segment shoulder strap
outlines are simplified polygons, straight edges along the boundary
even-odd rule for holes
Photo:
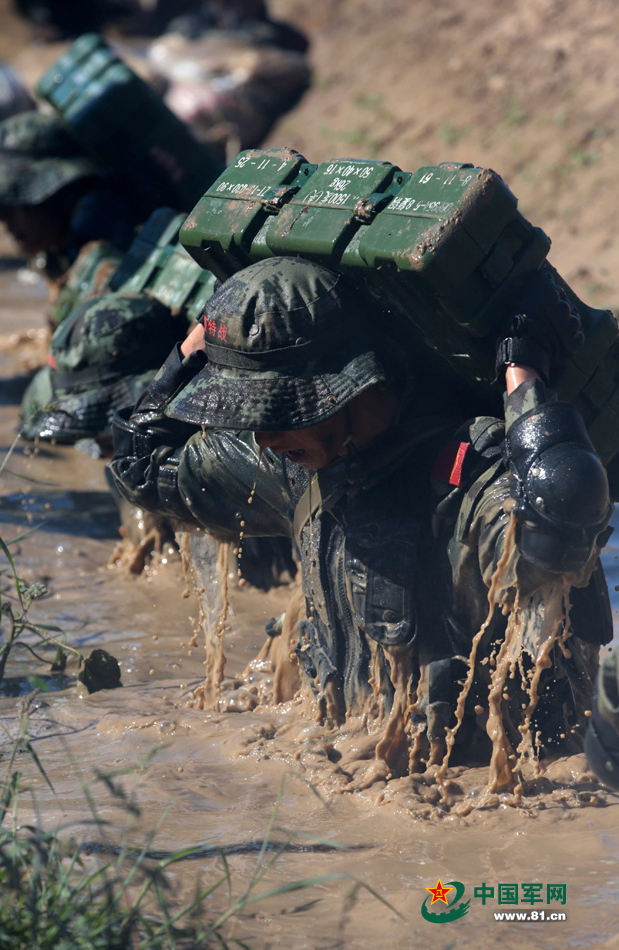
[[[322,497],[317,473],[313,473],[309,485],[300,498],[295,508],[293,526],[294,524],[294,537],[300,546],[302,532],[308,521],[316,515],[320,508],[322,503]]]

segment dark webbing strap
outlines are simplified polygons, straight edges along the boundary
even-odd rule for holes
[[[106,366],[95,366],[69,372],[65,372],[52,369],[51,375],[52,389],[71,389],[75,387],[87,385],[94,383],[112,383],[117,381],[124,375],[116,368],[112,369]]]
[[[212,343],[206,340],[206,351],[209,362],[223,366],[258,371],[304,363],[314,358],[334,351],[346,339],[352,339],[353,326],[347,324],[331,331],[324,332],[310,341],[299,343],[291,346],[260,352],[241,351]]]

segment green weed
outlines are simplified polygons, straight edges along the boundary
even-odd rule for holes
[[[510,97],[505,104],[503,114],[503,121],[508,126],[512,126],[524,124],[528,119],[528,115],[521,107],[518,101],[515,97]]]
[[[470,134],[472,127],[468,126],[459,127],[455,126],[449,121],[443,121],[439,127],[439,133],[441,137],[446,143],[448,145],[455,145]]]

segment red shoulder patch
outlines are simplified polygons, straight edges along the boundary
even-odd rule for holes
[[[57,363],[56,359],[52,354],[48,354],[47,359],[48,364],[53,370],[57,370]]]
[[[461,484],[463,466],[466,455],[472,443],[464,442],[448,441],[443,447],[436,460],[433,468],[431,477],[435,480],[449,484],[457,487]]]

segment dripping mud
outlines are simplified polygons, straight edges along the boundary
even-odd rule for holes
[[[269,637],[239,677],[224,681],[225,658],[224,645],[229,609],[229,581],[243,576],[230,562],[230,547],[196,531],[178,537],[188,591],[192,584],[200,600],[199,618],[190,646],[197,646],[199,629],[204,631],[206,681],[195,689],[188,705],[216,712],[263,712],[271,718],[284,711],[287,720],[245,735],[230,748],[233,756],[276,759],[298,769],[331,800],[336,794],[364,792],[374,805],[391,804],[420,819],[467,818],[473,811],[512,806],[528,816],[547,807],[547,800],[567,806],[604,805],[610,799],[603,789],[591,790],[595,783],[574,755],[565,754],[568,749],[580,751],[590,709],[581,708],[580,717],[554,737],[557,753],[549,755],[552,736],[543,737],[535,719],[544,671],[553,667],[553,650],[568,658],[581,647],[570,638],[570,587],[588,584],[591,568],[569,578],[560,578],[524,596],[517,586],[516,520],[510,519],[504,549],[488,590],[488,614],[471,645],[467,675],[461,682],[454,725],[447,730],[446,740],[425,739],[425,722],[415,715],[423,697],[423,673],[414,681],[412,653],[406,647],[381,647],[372,641],[373,659],[370,683],[374,690],[361,715],[338,716],[337,700],[326,687],[322,702],[302,679],[296,654],[298,621],[306,616],[306,603],[300,586],[293,588],[285,613],[271,623]],[[475,713],[484,723],[491,747],[486,784],[480,788],[474,743],[462,744],[460,759],[467,765],[453,768],[451,759],[480,663],[488,663],[486,708],[476,704]],[[380,686],[378,652],[383,650],[394,692],[387,716]],[[505,713],[518,723],[514,690],[508,680],[518,679],[520,716],[518,745],[510,744],[504,721]],[[497,609],[508,617],[505,633],[480,649]],[[592,685],[591,647],[584,646],[579,679]],[[241,564],[244,525],[242,521],[238,547],[233,549]]]
[[[567,884],[566,921],[535,930],[536,947],[604,946],[619,930],[614,898],[619,882],[619,829],[617,799],[594,782],[580,755],[535,764],[526,735],[510,769],[523,775],[520,797],[499,783],[492,790],[487,764],[467,768],[449,763],[443,772],[444,748],[420,771],[398,776],[387,771],[388,749],[400,744],[402,715],[381,716],[380,706],[337,729],[320,725],[288,659],[296,634],[292,609],[279,636],[266,642],[264,624],[286,610],[295,591],[285,586],[267,595],[237,583],[236,562],[220,547],[211,550],[219,594],[207,604],[197,579],[184,575],[180,556],[153,559],[139,576],[107,567],[119,530],[106,491],[102,461],[67,447],[45,446],[37,452],[19,445],[10,468],[48,486],[4,476],[0,493],[0,536],[10,539],[34,523],[42,527],[15,547],[21,575],[28,581],[45,580],[50,594],[36,605],[36,618],[63,628],[69,643],[84,651],[103,646],[121,661],[124,688],[79,700],[72,682],[74,668],[38,698],[31,725],[35,747],[56,789],[57,799],[24,763],[43,820],[88,820],[78,776],[67,767],[67,749],[84,776],[98,769],[130,769],[126,782],[142,804],[145,830],[161,820],[157,851],[201,844],[206,855],[177,868],[176,881],[189,894],[200,876],[213,873],[212,849],[226,845],[233,877],[248,881],[255,860],[246,853],[264,837],[283,772],[289,776],[278,822],[307,836],[307,846],[284,852],[269,879],[272,886],[322,874],[354,873],[392,903],[403,919],[365,897],[343,917],[341,891],[319,888],[301,898],[276,898],[244,924],[242,936],[273,947],[324,948],[435,947],[438,934],[420,917],[419,906],[436,879],[463,881],[469,897],[477,885],[532,881]],[[473,900],[468,916],[439,932],[439,946],[456,945],[484,950],[530,946],[533,924],[498,924],[492,918],[497,902]],[[50,671],[22,651],[14,652],[8,672],[15,694],[0,694],[0,755],[4,756],[17,725],[16,696],[32,687],[33,676]],[[12,443],[17,408],[11,384],[1,382],[0,429],[5,450]],[[510,652],[496,658],[489,679],[511,676]],[[604,554],[610,588],[619,582],[615,547]],[[0,332],[12,333],[17,321],[15,308],[0,311]],[[119,811],[95,788],[103,817],[116,821]],[[0,375],[13,382],[19,372],[3,354]],[[353,849],[328,851],[312,847],[314,842],[333,842]],[[180,540],[182,553],[199,540],[195,531]],[[158,750],[148,770],[139,766],[152,748]],[[402,686],[399,710],[406,710],[410,701]]]

